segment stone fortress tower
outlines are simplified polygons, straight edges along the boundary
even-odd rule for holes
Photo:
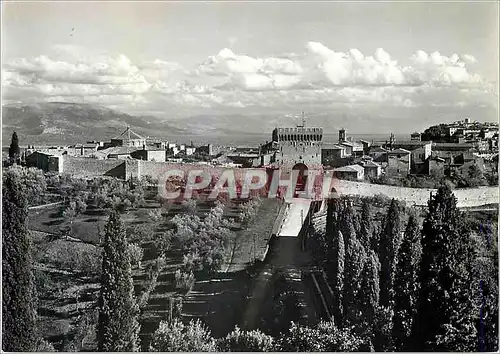
[[[298,164],[313,165],[321,165],[321,148],[323,136],[323,128],[317,127],[306,127],[304,115],[302,111],[302,124],[292,128],[278,127],[273,130],[271,143],[275,152],[273,162],[275,165],[292,167]]]

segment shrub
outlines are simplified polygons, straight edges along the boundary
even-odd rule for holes
[[[53,242],[46,252],[42,256],[40,261],[44,263],[53,265],[54,267],[79,273],[89,276],[94,276],[100,274],[101,262],[100,252],[98,248],[92,245],[76,242],[71,242],[60,240],[58,240]]]
[[[179,319],[175,318],[171,322],[165,321],[160,322],[158,329],[153,334],[150,346],[149,351],[174,352],[213,352],[217,351],[216,342],[211,336],[210,332],[199,320],[195,321],[190,321],[189,325],[184,325]]]
[[[194,271],[198,271],[202,270],[203,266],[202,263],[202,259],[198,253],[194,253],[190,252],[192,253],[188,253],[183,256],[183,270],[187,272]]]
[[[172,243],[173,234],[171,230],[168,230],[168,231],[160,233],[160,235],[157,235],[154,240],[154,244],[156,249],[161,253],[165,253],[170,250]]]
[[[148,216],[154,223],[158,223],[163,217],[162,214],[161,209],[153,209],[148,212]]]
[[[129,242],[136,243],[148,242],[153,240],[154,236],[154,231],[150,226],[146,225],[136,225],[132,227],[127,229],[127,237]]]
[[[193,272],[189,272],[189,273],[181,271],[182,270],[177,270],[175,274],[175,288],[183,291],[188,292],[192,289],[195,283],[195,278]]]
[[[234,330],[225,337],[218,340],[218,348],[220,351],[231,352],[264,352],[275,351],[275,342],[273,337],[264,333],[259,330],[247,331],[241,331],[237,325]]]
[[[192,215],[195,215],[197,212],[197,203],[195,199],[188,199],[190,200],[185,200],[182,202],[182,206],[185,213]]]
[[[131,266],[134,267],[140,267],[143,256],[143,250],[139,245],[132,243],[128,245],[128,248]]]

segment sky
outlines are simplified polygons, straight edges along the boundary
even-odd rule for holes
[[[485,121],[496,121],[498,117],[498,2],[284,2],[30,2],[2,1],[2,82],[3,102],[35,103],[56,101],[94,103],[132,114],[154,114],[169,120],[198,115],[233,115],[235,127],[240,119],[251,119],[257,115],[272,116],[300,115],[303,110],[318,125],[333,119],[362,133],[375,132],[390,127],[397,131],[423,128],[422,124],[452,121],[468,116]]]

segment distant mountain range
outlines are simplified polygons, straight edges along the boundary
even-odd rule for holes
[[[107,140],[118,135],[125,130],[128,124],[134,131],[144,136],[161,137],[170,134],[182,135],[188,133],[185,129],[177,127],[155,116],[133,116],[100,106],[85,104],[56,103],[26,104],[9,104],[2,107],[3,128],[2,133],[3,145],[9,144],[12,131],[17,131],[20,138],[21,145],[26,145],[27,142],[36,144],[45,143],[70,143],[83,142],[87,140]]]
[[[233,144],[246,144],[257,145],[271,138],[272,129],[277,126],[292,127],[302,122],[300,116],[270,112],[255,114],[201,114],[180,118],[170,118],[147,115],[131,115],[101,106],[88,104],[52,102],[33,104],[8,104],[3,106],[2,146],[9,146],[13,130],[18,133],[21,146],[32,144],[38,145],[55,144],[72,144],[95,140],[107,141],[125,131],[127,124],[134,131],[142,136],[182,142]],[[311,126],[321,121],[326,136],[336,137],[338,127],[344,126],[345,120],[329,112],[311,117]]]

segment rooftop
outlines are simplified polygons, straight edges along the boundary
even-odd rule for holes
[[[350,165],[337,168],[334,169],[335,172],[355,172],[359,173],[360,172],[364,172],[364,168],[359,165],[355,164],[354,165]]]
[[[368,161],[364,163],[363,167],[379,167],[381,166],[377,163],[370,160],[368,160]]]
[[[344,147],[334,143],[323,143],[322,146],[323,149],[329,149],[342,150],[346,148]]]
[[[99,150],[92,154],[93,155],[99,158],[105,158],[109,155],[124,155],[129,154],[139,149],[137,149],[137,148],[125,146],[115,146],[117,147],[112,147],[101,150]]]
[[[123,133],[112,139],[146,139],[143,137],[131,130],[129,126],[127,126],[127,128]]]
[[[410,151],[407,150],[402,148],[398,148],[393,150],[387,151],[387,153],[392,154],[410,154]]]

